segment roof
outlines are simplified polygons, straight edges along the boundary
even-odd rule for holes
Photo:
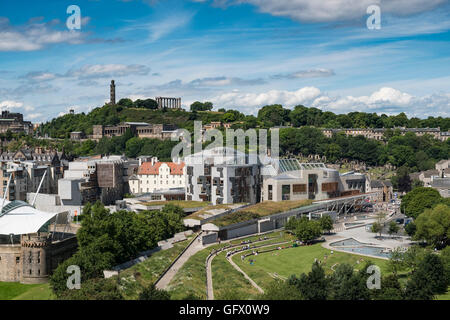
[[[387,187],[392,187],[392,183],[388,180],[372,180],[371,183],[371,188],[382,188],[386,186]]]
[[[185,165],[184,161],[180,163],[168,162],[157,162],[153,164],[151,163],[153,162],[145,162],[139,167],[138,171],[138,175],[159,175],[159,168],[160,168],[162,164],[166,164],[170,169],[170,174],[173,175],[183,175],[183,169]]]
[[[450,178],[434,178],[431,184],[431,185],[433,188],[446,189],[450,189]]]
[[[0,234],[5,235],[13,234],[18,235],[33,233],[38,232],[43,226],[57,215],[57,213],[44,212],[36,209],[27,203],[22,201],[11,201],[5,200],[4,205],[0,210]]]

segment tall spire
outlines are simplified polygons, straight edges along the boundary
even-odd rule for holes
[[[113,80],[111,80],[110,91],[110,104],[116,104],[116,99],[115,86],[116,88],[115,84],[115,81]]]

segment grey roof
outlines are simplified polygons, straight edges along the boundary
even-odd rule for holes
[[[431,184],[431,185],[433,188],[437,188],[450,189],[450,178],[434,178]]]
[[[372,180],[371,183],[371,188],[383,188],[384,186],[388,187],[392,187],[392,185],[391,181],[387,180]]]

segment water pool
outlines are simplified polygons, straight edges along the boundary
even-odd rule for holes
[[[350,238],[334,242],[329,245],[333,247],[337,247],[342,250],[352,253],[358,254],[362,254],[374,256],[386,258],[390,258],[391,254],[386,248],[371,246],[366,243],[363,243],[352,238]]]

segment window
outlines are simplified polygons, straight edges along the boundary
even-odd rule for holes
[[[273,200],[273,187],[272,185],[268,185],[268,200]]]
[[[293,194],[299,194],[306,193],[307,191],[306,184],[294,184],[293,187]]]

